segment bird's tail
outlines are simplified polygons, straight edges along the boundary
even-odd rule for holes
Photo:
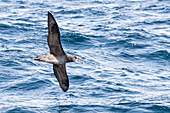
[[[42,57],[38,57],[38,56],[33,60],[38,60],[39,62]]]

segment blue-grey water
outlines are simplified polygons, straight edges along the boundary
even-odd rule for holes
[[[0,0],[0,113],[45,113],[68,112],[73,113],[86,112],[95,113],[99,112],[134,113],[170,113],[170,0],[48,0]],[[52,65],[47,63],[39,62],[32,60],[37,56],[41,56],[49,54],[49,49],[47,45],[47,35],[48,31],[47,24],[47,12],[49,11],[54,15],[59,26],[61,34],[61,42],[66,53],[78,56],[85,64],[73,63],[67,63],[67,71],[70,82],[70,86],[68,92],[63,92],[59,86],[58,82],[53,73]]]

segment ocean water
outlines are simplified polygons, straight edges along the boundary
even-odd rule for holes
[[[97,113],[99,112],[108,113],[170,113],[170,0],[47,0],[0,0],[0,89],[0,113],[7,113],[78,113],[82,112]],[[52,65],[47,63],[39,62],[32,60],[37,56],[41,56],[49,54],[49,49],[47,45],[47,14],[48,10],[52,13],[59,25],[61,36],[61,42],[66,53],[78,56],[85,64],[73,63],[68,63],[66,67],[70,83],[69,91],[63,92],[59,86],[58,82],[53,73]]]

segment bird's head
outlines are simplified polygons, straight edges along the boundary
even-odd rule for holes
[[[84,63],[76,57],[77,56],[72,56],[72,61],[75,62]]]

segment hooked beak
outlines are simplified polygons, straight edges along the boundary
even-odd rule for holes
[[[82,64],[84,63],[80,60],[78,59],[77,59],[76,60],[76,61]]]

